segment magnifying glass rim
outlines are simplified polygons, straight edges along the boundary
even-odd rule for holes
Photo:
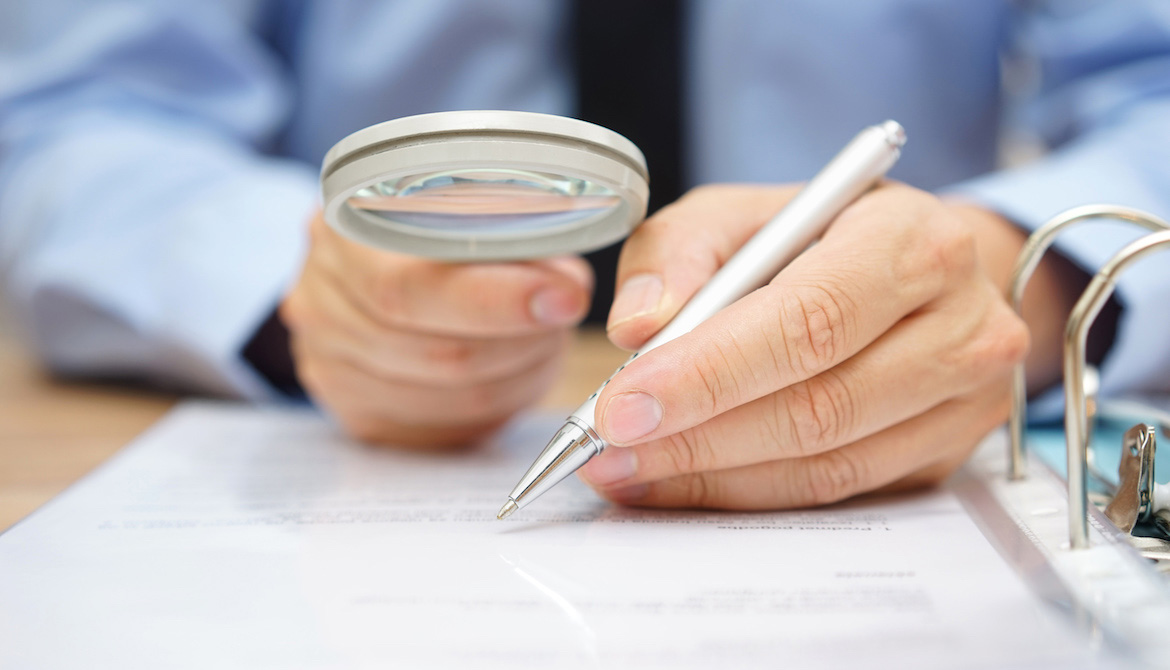
[[[648,188],[645,159],[633,143],[613,131],[580,120],[543,114],[491,110],[435,113],[393,120],[358,131],[337,143],[326,155],[321,176],[326,222],[344,234],[370,245],[435,258],[452,260],[528,258],[596,249],[627,236],[645,216]],[[471,168],[517,170],[587,180],[609,190],[619,198],[619,204],[589,217],[543,231],[536,229],[505,231],[456,231],[401,224],[348,205],[349,198],[365,187],[410,176]]]
[[[390,120],[361,129],[340,140],[327,152],[322,164],[321,179],[325,178],[340,166],[364,154],[422,141],[434,141],[448,135],[484,136],[498,133],[502,139],[513,135],[516,140],[557,137],[590,144],[601,150],[614,153],[616,158],[627,163],[645,179],[649,180],[645,158],[636,145],[622,135],[602,126],[573,118],[541,113],[501,110],[463,110],[422,114]]]

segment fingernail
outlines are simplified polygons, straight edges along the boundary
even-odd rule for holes
[[[534,294],[530,301],[530,311],[534,319],[541,323],[551,325],[565,325],[575,323],[580,316],[581,306],[578,298],[567,291],[554,288],[545,288]]]
[[[659,275],[650,273],[643,273],[631,277],[624,282],[617,294],[609,316],[610,327],[623,321],[657,311],[663,295],[663,281]]]
[[[627,444],[653,431],[660,424],[663,414],[662,406],[655,397],[643,392],[628,392],[613,397],[605,407],[604,416],[606,437],[614,444]]]
[[[637,467],[636,455],[631,449],[615,447],[607,449],[584,465],[578,472],[588,483],[598,486],[608,486],[630,478],[636,473]]]
[[[612,490],[605,490],[604,496],[613,501],[622,504],[631,504],[636,503],[641,500],[647,495],[649,488],[649,484],[639,484],[631,486]]]

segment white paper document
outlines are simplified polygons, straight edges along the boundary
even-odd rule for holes
[[[1092,656],[1066,621],[1030,593],[947,490],[858,502],[821,510],[769,513],[646,511],[609,506],[573,478],[503,522],[493,517],[512,486],[560,423],[560,417],[528,417],[476,451],[436,455],[357,445],[311,411],[196,404],[181,407],[103,467],[0,538],[0,668],[217,668],[860,668],[1074,667],[1088,664]]]

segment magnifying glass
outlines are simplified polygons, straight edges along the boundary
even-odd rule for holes
[[[588,122],[552,115],[510,111],[458,111],[418,115],[384,122],[351,134],[331,148],[324,159],[321,176],[325,220],[342,234],[370,246],[442,260],[518,260],[592,251],[627,237],[645,217],[648,195],[648,174],[644,156],[632,142],[615,132]]]

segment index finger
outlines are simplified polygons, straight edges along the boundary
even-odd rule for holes
[[[363,312],[382,325],[405,330],[471,337],[502,337],[529,334],[572,325],[584,318],[592,289],[592,273],[583,259],[571,257],[507,263],[456,263],[431,260],[368,247],[349,240],[321,224],[314,232],[313,251],[322,267]]]

